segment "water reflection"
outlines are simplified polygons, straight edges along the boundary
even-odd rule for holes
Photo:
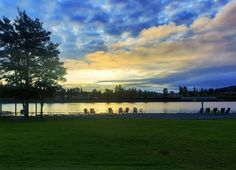
[[[128,106],[131,112],[135,106],[136,108],[140,109],[143,109],[144,113],[194,113],[198,112],[201,106],[201,102],[140,102],[136,103],[57,103],[45,104],[44,109],[44,113],[67,114],[84,113],[84,108],[91,109],[89,108],[94,108],[97,114],[98,113],[108,113],[108,108],[112,108],[114,112],[114,113],[118,113],[118,110],[121,106],[124,110]],[[204,105],[205,109],[207,107],[213,108],[215,107],[220,108],[224,107],[226,108],[230,107],[232,112],[236,112],[236,102],[205,102]],[[14,112],[14,104],[4,104],[3,107],[3,111],[9,111]],[[34,104],[30,104],[30,112],[34,112],[35,110],[35,106]],[[18,103],[17,108],[18,112],[22,109],[22,105]],[[38,104],[38,108],[40,107]]]

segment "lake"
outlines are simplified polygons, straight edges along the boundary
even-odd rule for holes
[[[143,109],[144,113],[194,113],[198,112],[201,107],[201,102],[142,102],[132,103],[124,102],[122,103],[55,103],[45,104],[44,109],[44,113],[55,114],[72,114],[83,113],[83,111],[86,107],[87,109],[94,108],[97,114],[98,113],[107,113],[108,108],[112,108],[115,114],[118,112],[118,108],[122,107],[124,110],[127,106],[131,112],[135,106],[139,109]],[[204,108],[209,107],[209,108],[213,108],[215,107],[220,108],[224,107],[226,108],[230,107],[231,108],[231,112],[236,112],[236,102],[204,102]],[[9,111],[14,112],[14,108],[15,110],[14,104],[3,104],[2,106],[2,110],[5,111]],[[35,104],[30,104],[30,112],[34,112],[35,108]],[[22,108],[22,104],[18,103],[20,104],[17,104],[17,108],[18,114]],[[40,106],[38,104],[38,111],[40,110]]]

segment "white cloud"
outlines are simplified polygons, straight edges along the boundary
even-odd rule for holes
[[[234,47],[236,43],[236,22],[234,22],[236,17],[236,2],[232,2],[225,6],[223,10],[218,13],[215,18],[211,19],[206,17],[202,17],[195,20],[191,26],[181,25],[177,25],[173,23],[166,25],[158,26],[145,29],[135,38],[124,35],[124,40],[112,45],[113,49],[109,51],[97,51],[89,54],[80,60],[68,60],[65,62],[69,69],[70,70],[81,70],[85,69],[98,70],[111,70],[109,71],[119,70],[122,74],[117,75],[113,74],[114,78],[121,80],[138,77],[144,79],[154,77],[152,76],[167,77],[174,73],[178,73],[193,69],[210,68],[217,66],[236,65],[236,61],[235,57],[236,51]],[[95,76],[93,80],[101,81],[102,79]],[[171,41],[164,41],[170,37],[173,37]],[[112,79],[104,75],[104,80],[108,79]],[[91,75],[84,73],[88,79]],[[179,38],[179,36],[183,36],[188,35],[184,38]],[[173,38],[176,36],[177,40]]]

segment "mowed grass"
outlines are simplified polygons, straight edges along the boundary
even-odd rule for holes
[[[63,119],[27,120],[18,120],[0,119],[0,169],[39,169],[37,170],[46,169],[102,169],[236,169],[236,120],[179,120],[157,119],[123,119],[112,118],[108,119]]]

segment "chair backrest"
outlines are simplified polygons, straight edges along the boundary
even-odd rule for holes
[[[133,109],[133,113],[136,114],[138,113],[138,110],[135,106]]]
[[[91,108],[90,111],[91,114],[95,114],[95,112],[94,108]]]
[[[86,107],[84,110],[84,114],[89,114],[88,109]]]
[[[227,108],[226,112],[224,113],[230,113],[231,108]]]
[[[210,108],[206,108],[205,112],[206,110],[206,113],[210,113]]]
[[[119,108],[118,112],[119,114],[123,114],[123,108]]]
[[[113,109],[112,108],[108,108],[108,113],[111,114],[113,113]]]
[[[129,107],[125,108],[125,113],[129,113],[129,108],[127,108]]]
[[[225,108],[221,108],[220,113],[224,113],[225,112]]]
[[[218,110],[218,108],[213,108],[213,112],[216,113]]]

